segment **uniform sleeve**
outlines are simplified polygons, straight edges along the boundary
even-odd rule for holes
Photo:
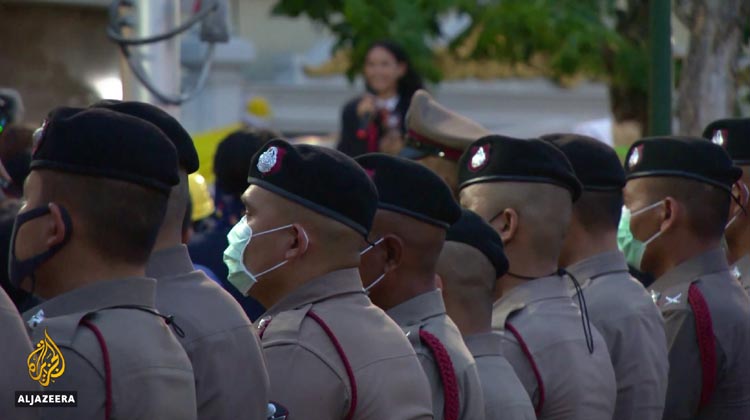
[[[662,418],[667,387],[669,367],[667,346],[662,317],[654,307],[654,314],[636,314],[623,319],[616,323],[611,323],[597,327],[606,339],[616,376],[618,389],[617,400],[617,413],[629,417],[647,420],[658,420]]]
[[[73,408],[47,407],[42,409],[42,419],[51,420],[104,419],[105,413],[104,407],[105,403],[104,379],[96,369],[83,357],[77,352],[69,348],[60,346],[65,362],[65,370],[61,376],[56,378],[44,391],[72,391],[77,392],[77,407]]]
[[[459,386],[461,393],[461,413],[460,418],[465,419],[482,419],[485,415],[485,406],[482,387],[476,364],[471,364],[458,376]]]
[[[693,419],[697,411],[700,397],[702,378],[700,354],[697,344],[694,315],[688,308],[682,308],[664,313],[666,333],[669,353],[669,377],[665,407],[663,418],[672,420]]]
[[[313,420],[342,419],[349,408],[350,401],[349,390],[345,383],[346,379],[339,376],[331,366],[332,361],[325,360],[307,348],[297,343],[268,346],[264,348],[270,380],[269,400],[280,404],[288,410],[290,418],[302,418]]]
[[[122,378],[114,378],[113,383],[114,401],[138,401],[140,404],[130,404],[126,407],[122,407],[117,411],[128,413],[124,417],[130,420],[193,420],[197,419],[197,408],[194,377],[192,371],[165,367],[153,367],[130,372]]]
[[[250,325],[245,328],[238,328],[210,336],[184,346],[192,362],[196,380],[198,413],[209,418],[230,418],[242,411],[245,420],[265,420],[268,401],[269,381],[260,344]],[[242,349],[242,357],[238,359],[221,356],[229,348]]]
[[[357,418],[363,420],[429,420],[433,419],[432,398],[430,392],[430,386],[425,375],[416,358],[412,356],[390,359],[369,365],[355,373],[358,378],[364,378],[358,385],[360,398],[358,401]]]
[[[430,393],[432,397],[432,406],[435,420],[442,420],[444,413],[444,398],[440,375],[434,359],[430,356],[418,350],[417,356],[429,383],[430,389]]]
[[[519,345],[515,340],[510,338],[506,334],[503,341],[503,354],[515,372],[517,376],[527,393],[531,401],[533,408],[538,400],[538,386],[536,378],[527,358],[522,351]]]

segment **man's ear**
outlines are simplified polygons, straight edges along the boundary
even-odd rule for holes
[[[380,245],[385,252],[385,272],[386,274],[400,266],[403,256],[404,243],[402,239],[396,235],[388,234],[383,237],[383,241]]]
[[[660,225],[660,230],[665,232],[677,224],[679,220],[683,217],[683,207],[673,197],[666,197],[662,206],[659,207],[659,215],[662,221]]]
[[[309,248],[310,240],[306,230],[300,224],[293,224],[290,229],[292,234],[288,249],[285,253],[285,257],[287,260],[291,260],[299,258],[305,254]]]
[[[519,218],[515,209],[507,208],[502,211],[493,219],[489,222],[499,234],[504,244],[507,244],[512,241],[516,234],[518,228]]]
[[[46,245],[50,248],[59,244],[65,240],[67,227],[63,219],[62,211],[58,205],[54,203],[49,204],[50,213],[49,221],[45,228],[44,232]]]
[[[750,198],[750,191],[745,183],[740,180],[733,184],[731,191],[731,194],[733,198],[730,203],[730,208],[728,216],[728,220],[735,216],[741,217],[746,216],[746,212]],[[745,211],[739,206],[743,205]]]

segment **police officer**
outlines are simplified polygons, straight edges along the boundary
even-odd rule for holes
[[[370,302],[363,290],[357,268],[377,205],[377,193],[366,173],[350,158],[337,151],[309,145],[293,146],[278,138],[270,142],[254,156],[249,173],[250,186],[243,196],[247,215],[231,230],[225,257],[231,281],[244,293],[248,293],[269,309],[257,322],[271,381],[270,399],[288,411],[290,418],[327,419],[432,419],[428,384],[412,348],[396,324]]]
[[[741,177],[741,170],[733,166],[729,157],[721,147],[701,138],[685,137],[658,137],[636,141],[626,155],[627,184],[624,191],[623,228],[630,239],[624,242],[625,254],[631,256],[631,263],[654,275],[656,280],[649,288],[665,320],[669,352],[669,381],[663,419],[731,419],[750,418],[750,358],[750,300],[732,276],[720,243],[729,212],[731,187]]]
[[[497,279],[506,273],[508,264],[500,237],[491,227],[472,211],[463,209],[461,218],[448,231],[445,244],[439,258],[437,269],[447,312],[459,329],[468,348],[475,360],[482,385],[486,419],[531,420],[536,419],[529,397],[511,366],[502,354],[502,334],[491,330],[492,307]]]
[[[143,119],[155,125],[170,139],[177,151],[179,163],[179,183],[171,189],[165,218],[146,268],[146,275],[157,280],[157,307],[161,313],[174,315],[185,334],[178,337],[192,363],[195,379],[199,419],[234,419],[239,412],[244,412],[247,419],[262,419],[266,418],[268,378],[258,337],[252,324],[236,301],[202,271],[195,270],[186,248],[182,243],[182,225],[189,198],[188,174],[197,171],[199,164],[197,152],[189,135],[175,118],[153,105],[137,102],[109,101],[94,105]]]
[[[728,260],[732,267],[732,273],[743,285],[746,291],[750,292],[750,215],[746,212],[750,198],[750,118],[734,118],[714,121],[705,128],[703,136],[726,150],[734,164],[743,170],[743,176],[733,185],[732,194],[739,199],[730,204],[730,213],[725,232]]]
[[[525,140],[493,135],[480,139],[471,146],[459,161],[460,198],[462,205],[476,212],[493,226],[502,238],[509,261],[509,270],[498,282],[492,320],[493,328],[504,331],[503,351],[529,394],[539,419],[610,419],[614,412],[616,393],[615,378],[605,343],[600,334],[586,320],[575,306],[570,299],[565,280],[559,273],[558,260],[571,215],[572,203],[580,196],[581,187],[568,160],[555,146],[538,139]]]
[[[39,391],[39,384],[30,379],[26,360],[33,350],[20,316],[11,300],[4,291],[0,289],[0,335],[0,363],[3,374],[0,377],[0,418],[5,419],[31,420],[40,418],[36,407],[15,407],[15,391]]]
[[[448,227],[460,218],[460,209],[445,183],[427,168],[408,160],[381,154],[367,154],[355,159],[370,174],[378,190],[379,204],[370,238],[376,246],[363,257],[360,271],[373,303],[383,309],[406,332],[431,383],[433,410],[436,419],[482,419],[484,412],[482,389],[475,362],[465,345],[458,329],[447,315],[441,293],[436,284],[436,266]]]
[[[178,181],[176,149],[157,127],[137,118],[103,109],[57,108],[48,117],[37,142],[24,192],[26,203],[16,220],[11,248],[10,281],[48,300],[23,314],[36,350],[29,358],[29,373],[47,390],[77,392],[77,408],[44,408],[43,418],[56,419],[154,418],[165,419],[196,419],[195,387],[190,361],[170,330],[180,333],[179,322],[154,310],[156,281],[144,277],[145,266],[163,220],[170,190]]]
[[[434,171],[447,183],[455,195],[458,191],[457,175],[458,169],[457,162],[461,155],[470,144],[477,139],[490,134],[488,130],[479,124],[446,108],[434,100],[429,93],[423,90],[418,90],[413,97],[406,115],[406,129],[405,146],[399,154],[403,157],[414,160]]]
[[[623,203],[622,190],[625,184],[625,174],[619,159],[612,148],[593,138],[570,134],[556,134],[541,137],[560,148],[572,165],[577,177],[583,185],[583,192],[573,207],[571,222],[566,235],[559,262],[579,283],[586,300],[588,312],[592,322],[605,339],[617,380],[617,400],[614,420],[661,419],[667,386],[668,362],[666,339],[661,314],[648,293],[640,283],[629,275],[626,259],[617,246],[617,230]],[[577,293],[570,282],[571,295]]]

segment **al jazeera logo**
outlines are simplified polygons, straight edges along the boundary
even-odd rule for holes
[[[64,356],[45,328],[44,337],[36,345],[27,358],[27,365],[30,378],[40,384],[43,388],[47,388],[65,373],[66,367]],[[77,391],[55,391],[43,390],[41,391],[16,391],[15,395],[16,401],[16,407],[77,407]]]

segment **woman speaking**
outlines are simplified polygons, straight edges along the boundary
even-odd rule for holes
[[[422,87],[422,80],[412,67],[408,57],[403,49],[392,41],[379,41],[372,44],[367,51],[363,68],[363,74],[367,92],[351,100],[343,107],[340,139],[338,149],[352,157],[371,152],[398,153],[403,145],[404,119],[414,92]]]

